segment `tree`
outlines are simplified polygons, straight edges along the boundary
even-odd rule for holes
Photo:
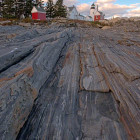
[[[18,20],[21,16],[21,15],[25,14],[26,0],[16,0],[14,4],[15,6],[15,15],[17,19],[18,17]]]
[[[16,18],[20,18],[22,14],[23,15],[26,17],[30,17],[28,16],[31,15],[31,11],[33,7],[33,2],[35,1],[31,0],[16,0],[15,3],[15,12]]]
[[[14,18],[15,17],[14,14],[15,7],[14,6],[14,0],[4,0],[3,5],[3,9],[2,14],[4,18]]]
[[[29,17],[31,15],[31,11],[33,7],[33,0],[26,0],[26,3],[24,11],[25,9],[25,17]]]
[[[57,0],[57,1],[55,5],[55,17],[66,17],[67,15],[66,9],[64,5],[63,4],[63,0]]]
[[[55,14],[54,3],[53,5],[53,0],[48,0],[46,8],[46,16],[49,18],[53,18]]]
[[[35,6],[38,6],[43,7],[45,5],[43,3],[45,2],[41,0],[35,0]]]
[[[0,13],[2,13],[2,16],[5,18],[16,18],[20,19],[22,14],[23,15],[26,17],[30,17],[28,16],[31,15],[31,11],[34,5],[38,5],[41,6],[43,5],[43,1],[41,0],[0,0],[1,1],[3,1],[0,4]]]
[[[4,0],[1,0],[0,3],[0,18],[2,16],[4,4]]]

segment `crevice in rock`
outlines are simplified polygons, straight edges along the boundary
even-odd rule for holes
[[[5,71],[9,68],[12,67],[12,66],[17,64],[23,60],[27,57],[31,55],[34,51],[34,49],[31,50],[22,56],[18,57],[20,58],[15,58],[17,59],[10,64],[1,69],[0,72],[1,73]]]
[[[40,112],[40,108],[39,110],[37,109],[41,107],[39,106],[44,106],[42,111],[41,112],[41,116],[37,119],[40,120],[40,121],[36,127],[35,129],[39,129],[38,127],[41,125],[43,117],[44,117],[44,113],[46,113],[46,109],[48,108],[48,104],[44,102],[50,102],[50,104],[54,101],[55,102],[53,106],[49,109],[54,108],[55,108],[56,104],[57,106],[58,101],[59,100],[55,99],[55,94],[54,97],[51,97],[53,99],[49,99],[52,101],[51,103],[46,97],[50,98],[51,95],[52,96],[53,96],[48,93],[46,93],[50,95],[44,95],[46,94],[45,91],[53,90],[50,92],[56,93],[52,91],[54,90],[52,89],[56,89],[57,91],[57,85],[59,80],[60,72],[61,68],[62,70],[64,58],[69,45],[72,41],[69,37],[66,43],[65,43],[63,48],[61,49],[59,58],[58,59],[55,64],[51,74],[41,88],[40,88],[38,96],[35,100],[34,103],[32,110],[25,123],[24,122],[24,126],[21,128],[19,133],[16,139],[18,140],[22,139],[26,137],[26,138],[30,137],[30,135],[32,132],[32,127],[28,124],[32,123],[33,120],[31,119],[36,119],[37,115],[37,112]],[[40,101],[43,96],[47,101],[42,102]],[[53,119],[53,114],[51,114],[52,116]],[[45,106],[42,104],[46,104]],[[72,115],[74,114],[70,114],[68,115]],[[53,84],[52,82],[53,80]],[[48,125],[50,125],[49,123]]]

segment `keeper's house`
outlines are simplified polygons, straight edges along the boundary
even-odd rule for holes
[[[32,19],[35,20],[46,20],[46,12],[42,7],[38,6],[34,6],[31,12],[32,14]]]

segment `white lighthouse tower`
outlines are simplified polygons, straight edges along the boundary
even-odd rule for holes
[[[90,11],[90,15],[92,18],[94,22],[94,17],[96,9],[95,10],[95,5],[94,2],[91,6]]]

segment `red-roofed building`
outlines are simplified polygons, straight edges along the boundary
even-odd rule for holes
[[[32,14],[32,19],[35,20],[46,20],[46,12],[42,7],[38,6],[34,6],[31,12]]]

